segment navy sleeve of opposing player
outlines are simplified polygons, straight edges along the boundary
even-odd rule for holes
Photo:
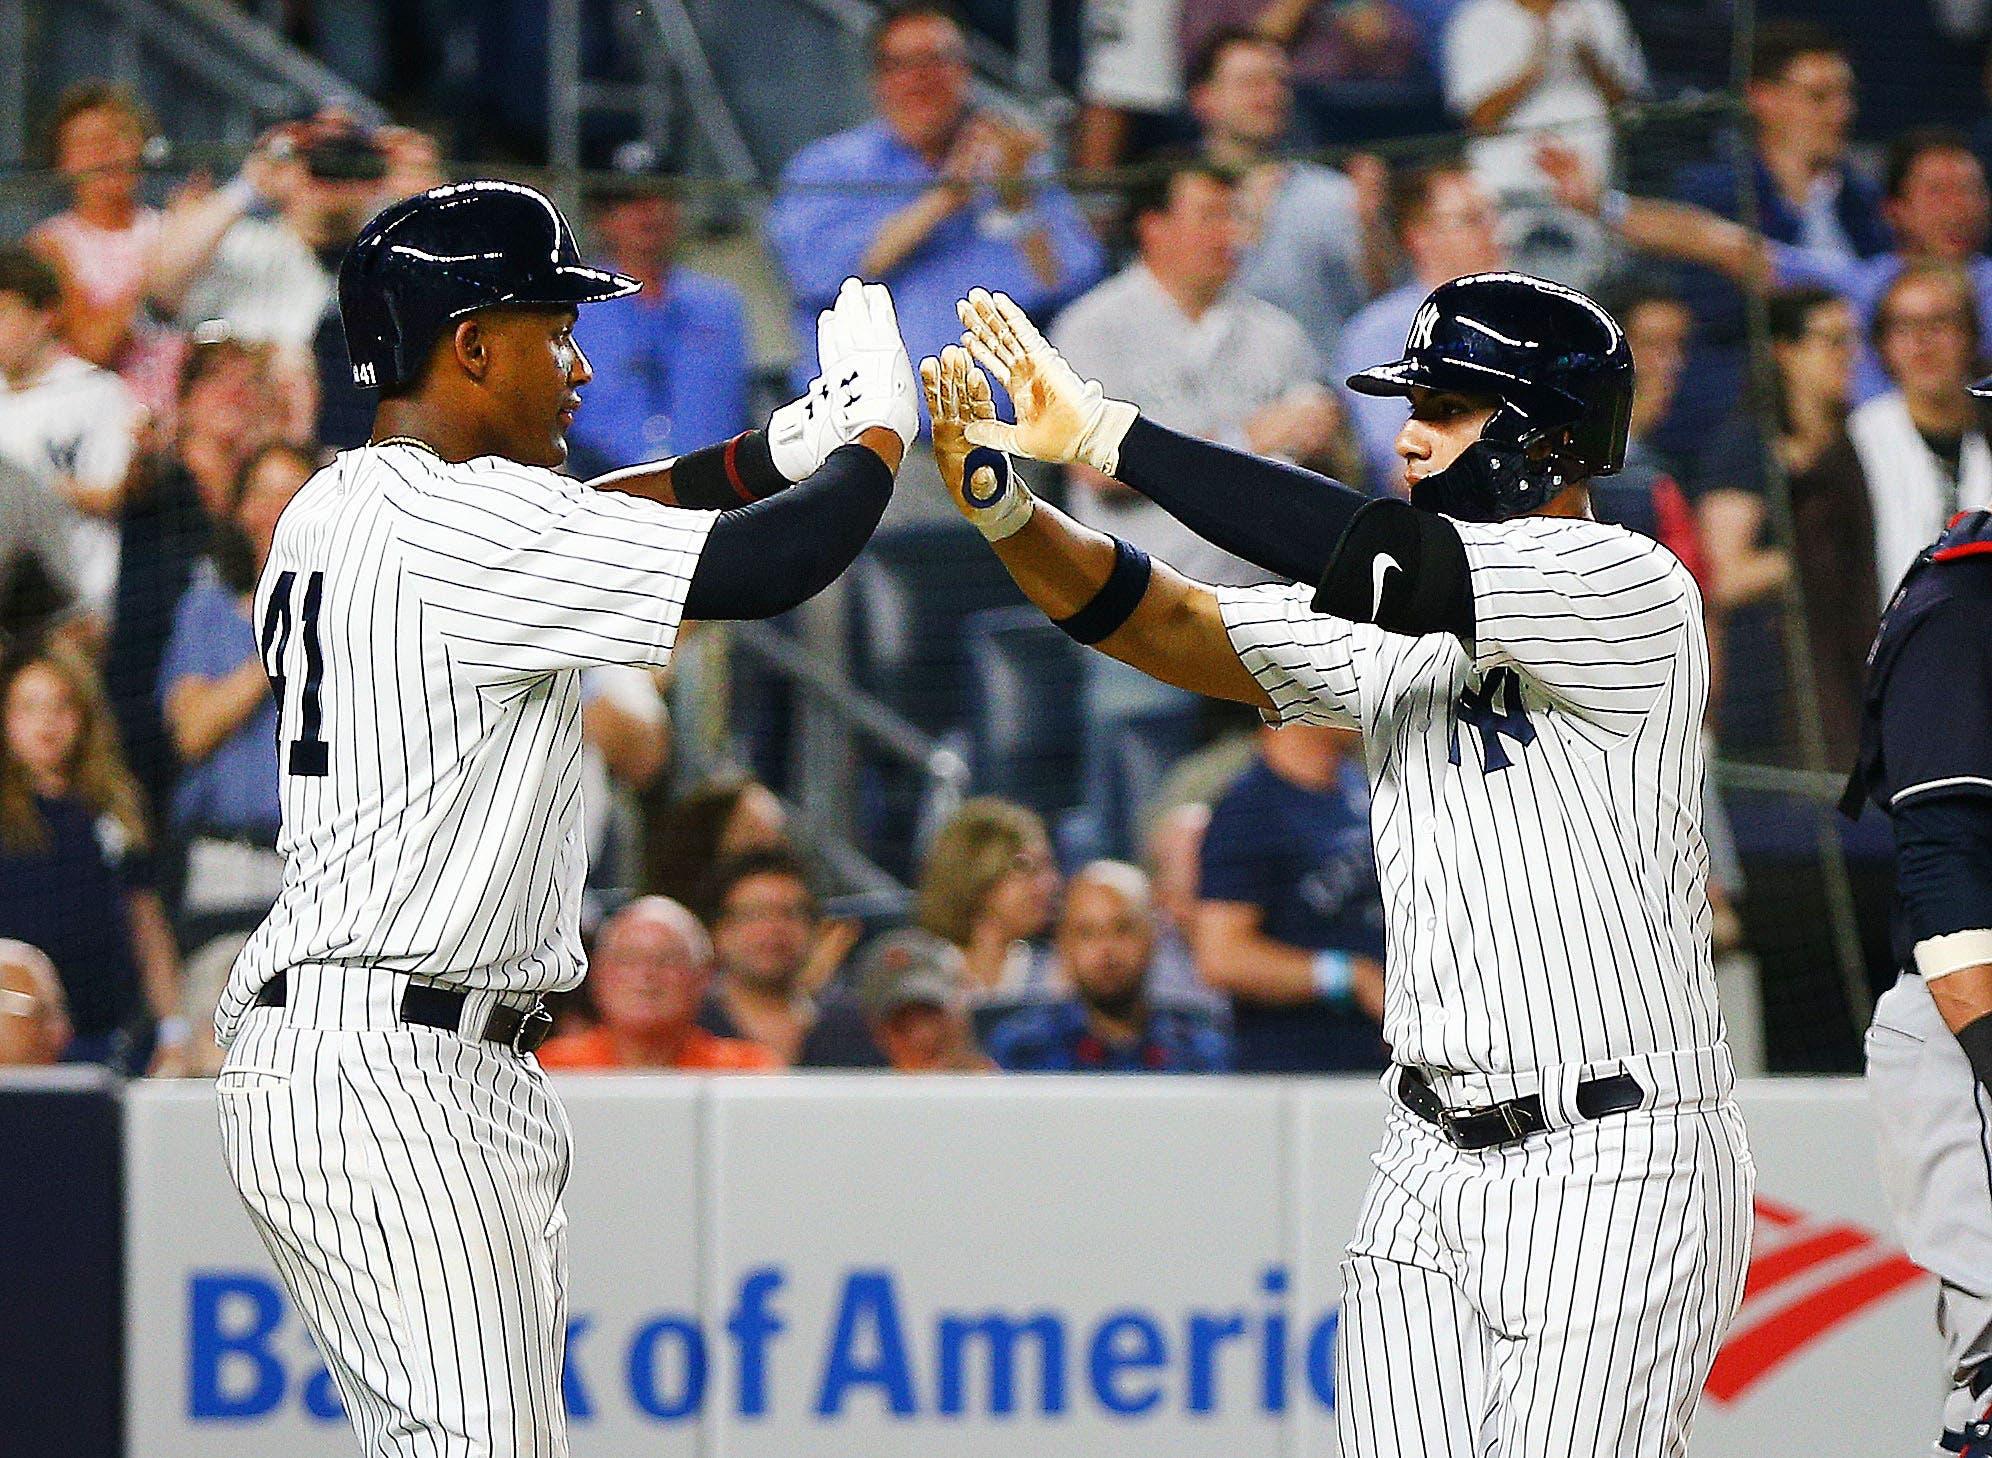
[[[1919,799],[1942,795],[1992,796],[1992,641],[1988,641],[1984,595],[1953,596],[1916,625],[1893,663],[1883,700],[1880,729],[1884,795],[1892,813]]]

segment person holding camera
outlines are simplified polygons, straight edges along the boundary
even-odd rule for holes
[[[146,292],[156,308],[186,326],[220,320],[235,337],[299,351],[310,349],[331,301],[336,264],[365,221],[390,202],[440,181],[435,146],[426,135],[404,128],[366,129],[344,112],[327,108],[308,118],[279,125],[261,136],[234,179],[219,187],[192,186],[169,204],[150,263]]]

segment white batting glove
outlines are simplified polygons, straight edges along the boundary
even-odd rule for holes
[[[831,425],[838,444],[854,442],[863,430],[880,426],[896,432],[909,450],[918,432],[917,391],[912,366],[901,337],[888,288],[847,277],[832,308],[819,316],[819,358]]]
[[[1016,424],[977,420],[966,426],[969,443],[1048,462],[1085,464],[1110,476],[1116,473],[1120,445],[1138,413],[1135,405],[1107,398],[1098,382],[1082,379],[1007,295],[976,288],[956,308],[964,326],[963,343],[1009,392],[1017,417]]]
[[[971,444],[969,433],[975,425],[998,421],[988,380],[962,347],[949,345],[936,357],[922,359],[920,373],[933,427],[933,443],[942,478],[962,515],[989,541],[1000,541],[1016,533],[1029,521],[1035,509],[1035,498],[1001,450]]]
[[[801,397],[777,408],[771,415],[765,431],[773,466],[791,483],[801,482],[820,468],[831,452],[844,442],[837,437],[830,417],[828,389],[822,375],[818,374]]]

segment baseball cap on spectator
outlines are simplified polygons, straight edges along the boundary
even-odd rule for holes
[[[640,138],[619,143],[609,153],[603,170],[591,179],[586,187],[587,198],[592,204],[605,205],[629,198],[661,194],[669,196],[676,192],[672,182],[679,174],[662,149],[648,140]]]
[[[888,933],[873,943],[859,959],[856,972],[857,997],[866,1014],[879,1020],[909,1006],[930,1006],[956,1012],[966,1008],[965,967],[961,950],[931,933],[914,927]]]

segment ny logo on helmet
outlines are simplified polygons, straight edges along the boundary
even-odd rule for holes
[[[1519,677],[1512,668],[1499,668],[1487,674],[1479,688],[1464,688],[1456,701],[1449,751],[1449,762],[1457,767],[1461,762],[1459,726],[1462,721],[1474,727],[1480,735],[1484,774],[1505,771],[1512,763],[1501,739],[1505,737],[1525,749],[1538,735],[1524,708]]]
[[[1406,348],[1408,352],[1430,348],[1439,318],[1439,310],[1429,299],[1420,309],[1415,317],[1408,336]]]

